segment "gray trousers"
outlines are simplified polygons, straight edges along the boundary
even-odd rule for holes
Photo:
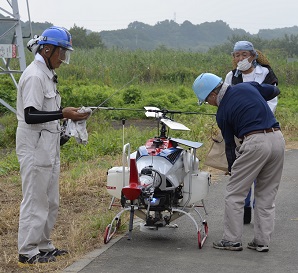
[[[20,165],[20,173],[22,180],[22,187],[23,199],[21,203],[20,210],[18,238],[18,253],[31,257],[39,253],[40,250],[45,251],[50,251],[55,248],[52,243],[50,237],[51,230],[53,229],[57,217],[59,204],[59,186],[58,181],[60,170],[60,134],[58,134],[57,126],[48,127],[45,131],[36,125],[27,125],[21,126],[19,125],[17,130],[16,145],[16,151]],[[47,130],[49,130],[57,133],[52,133]]]
[[[236,152],[237,158],[233,164],[229,181],[226,187],[224,222],[224,230],[223,239],[234,242],[242,242],[244,203],[246,197],[253,182],[256,178],[255,190],[254,194],[255,198],[254,217],[254,242],[260,245],[269,245],[271,236],[274,229],[275,207],[275,200],[281,179],[284,160],[285,142],[281,131],[273,131],[275,132],[254,134],[245,138],[241,146],[237,147]]]

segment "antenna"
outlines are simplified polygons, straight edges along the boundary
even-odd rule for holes
[[[0,18],[0,22],[1,26],[7,26],[7,27],[4,33],[0,33],[0,58],[2,59],[2,63],[0,65],[0,74],[9,74],[16,88],[17,88],[17,83],[14,77],[14,74],[18,74],[23,72],[26,67],[26,63],[21,25],[21,23],[18,5],[18,0],[7,0],[9,7],[6,9],[0,7],[0,10],[4,12],[9,17]],[[10,64],[13,59],[18,59],[19,63],[19,70],[14,70],[10,69]],[[16,113],[16,110],[0,98],[0,103],[6,107],[13,112]],[[9,38],[11,36],[11,43],[6,43],[2,44],[1,42],[4,41],[6,42]],[[28,0],[27,1],[27,6],[28,14],[29,16]],[[3,62],[3,67],[1,66]],[[4,40],[3,38],[7,38]]]
[[[122,127],[123,137],[122,135],[123,139],[123,146],[124,148],[125,140],[125,119],[122,119]]]

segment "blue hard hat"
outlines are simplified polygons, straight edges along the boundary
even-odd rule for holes
[[[222,78],[219,77],[214,74],[210,73],[203,73],[197,77],[194,82],[192,88],[198,98],[200,103],[206,102],[205,101],[208,96],[218,85],[222,83]]]
[[[39,45],[50,44],[64,48],[68,50],[73,50],[72,45],[72,38],[70,33],[65,28],[53,26],[45,30],[39,38],[40,39],[38,42]]]

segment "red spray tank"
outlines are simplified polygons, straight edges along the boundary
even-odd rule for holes
[[[141,184],[140,182],[135,158],[131,158],[130,161],[130,172],[129,185],[124,187],[123,186],[122,192],[126,199],[132,201],[138,198],[141,193]]]

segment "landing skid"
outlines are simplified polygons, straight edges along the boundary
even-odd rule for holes
[[[196,207],[184,208],[172,208],[173,218],[177,219],[183,215],[189,217],[195,226],[197,234],[198,246],[200,250],[203,246],[208,236],[208,225],[206,219],[205,221]],[[124,212],[129,211],[130,213],[129,229],[128,240],[131,240],[132,236],[133,225],[133,221],[135,212],[139,212],[143,213],[143,211],[138,209],[134,204],[129,207],[123,208],[113,219],[110,224],[106,227],[104,237],[104,243],[107,244],[111,240],[113,236],[120,227],[121,225],[121,216]],[[158,226],[146,226],[144,225],[140,226],[140,231],[155,232],[153,231],[162,230],[166,228],[174,230],[179,227],[175,224],[173,225],[167,224],[167,225],[156,227]],[[191,210],[198,216],[199,220],[198,222],[191,214]]]
[[[187,216],[191,219],[194,224],[196,228],[197,232],[198,246],[200,250],[208,237],[208,226],[207,221],[203,219],[200,213],[197,208],[193,207],[194,208],[185,208],[187,211],[181,209],[175,208],[172,209],[173,212],[176,212],[181,213]],[[199,225],[198,223],[195,219],[189,212],[189,211],[193,210],[200,220]]]
[[[124,208],[114,217],[110,224],[106,227],[104,235],[104,244],[106,244],[111,240],[113,236],[120,227],[121,225],[121,215],[126,211],[130,211],[130,208]]]

